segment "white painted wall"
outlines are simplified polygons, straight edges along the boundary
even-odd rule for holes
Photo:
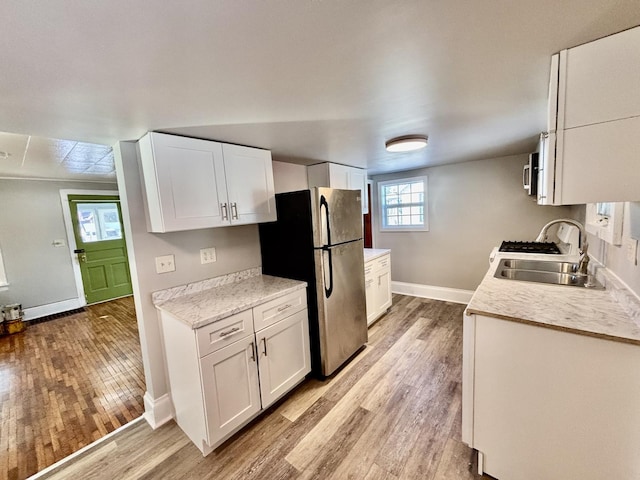
[[[607,268],[613,272],[624,282],[625,282],[636,295],[640,296],[640,260],[636,256],[636,261],[639,265],[635,265],[628,261],[626,255],[625,246],[626,242],[630,240],[630,215],[629,202],[626,202],[624,206],[622,242],[620,246],[611,245],[597,238],[592,235],[588,235],[589,247],[589,254],[604,264]],[[586,207],[582,207],[582,215],[583,215]]]
[[[217,228],[171,233],[147,233],[144,205],[135,142],[121,142],[114,146],[117,175],[128,247],[137,317],[143,354],[147,392],[145,399],[146,407],[163,398],[168,392],[163,351],[157,311],[151,301],[151,292],[259,266],[261,262],[257,225]],[[155,256],[174,254],[176,271],[160,274],[155,273]],[[200,265],[200,248],[215,247],[217,259],[214,264]]]
[[[273,161],[273,168],[275,193],[280,193],[308,189],[307,170],[306,166],[288,163]]]
[[[488,259],[490,251],[504,240],[534,240],[542,227],[551,219],[572,216],[572,207],[543,207],[536,204],[533,198],[526,195],[521,185],[522,169],[528,158],[525,154],[451,165],[447,165],[372,177],[374,181],[372,193],[374,248],[391,248],[392,280],[423,285],[472,290],[476,288],[488,269]],[[429,232],[380,232],[377,181],[412,177],[421,175],[428,175],[429,203]]]
[[[116,190],[116,185],[112,183],[99,183],[6,179],[0,179],[0,240],[5,268],[9,285],[6,290],[0,292],[0,304],[21,303],[24,309],[43,306],[77,298],[77,293],[72,264],[73,260],[68,249],[68,240],[65,228],[59,191],[63,189],[104,190]],[[66,245],[59,247],[53,246],[53,240],[63,239]]]

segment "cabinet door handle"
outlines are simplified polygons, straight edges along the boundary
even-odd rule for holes
[[[264,348],[263,352],[264,356],[267,356],[267,350],[266,337],[265,337],[262,339]]]
[[[222,203],[221,206],[222,216],[222,220],[227,220],[229,219],[228,216],[227,204],[226,203]]]
[[[240,330],[240,328],[238,327],[233,327],[232,329],[222,332],[220,332],[219,336],[222,337],[224,337],[232,334]]]
[[[250,343],[251,353],[251,360],[255,362],[256,359],[255,354],[255,346],[253,342]]]
[[[278,312],[281,312],[291,307],[291,304],[287,304],[283,306],[282,306],[277,309]]]
[[[237,206],[236,202],[232,202],[231,205],[232,218],[237,220],[238,219],[238,215]]]

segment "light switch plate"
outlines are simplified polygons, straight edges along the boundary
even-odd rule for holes
[[[210,247],[201,249],[200,248],[200,252],[201,264],[206,264],[216,262],[216,252],[214,247]]]
[[[175,271],[175,264],[174,255],[170,254],[172,255],[168,255],[160,256],[155,258],[156,266],[156,273],[165,273]]]

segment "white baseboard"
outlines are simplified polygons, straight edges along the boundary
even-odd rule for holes
[[[76,298],[75,299],[71,299],[35,307],[25,308],[24,311],[24,320],[27,321],[43,317],[44,316],[51,315],[77,309],[86,305],[80,299]]]
[[[156,399],[152,398],[148,391],[144,396],[145,413],[143,415],[145,419],[153,429],[155,429],[163,425],[173,419],[173,412],[171,400],[169,394],[165,394]]]
[[[456,303],[465,304],[469,303],[475,291],[443,287],[417,284],[393,281],[391,283],[393,293],[445,301]]]

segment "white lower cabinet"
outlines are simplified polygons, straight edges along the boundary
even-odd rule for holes
[[[261,410],[260,391],[258,372],[256,366],[255,343],[254,337],[250,336],[200,359],[203,395],[205,405],[208,443],[214,444],[232,433],[251,419]]]
[[[637,411],[640,400],[640,346],[479,315],[464,315],[463,345],[462,441],[479,451],[479,470],[499,479],[574,479],[587,480],[640,478],[640,416]]]
[[[376,320],[382,316],[392,304],[391,280],[390,253],[378,257],[365,262],[365,292],[366,298],[367,320],[369,326]]]
[[[285,393],[295,386],[309,371],[310,366],[309,347],[309,334],[307,316],[307,310],[303,310],[279,322],[256,333],[256,343],[258,351],[258,362],[260,381],[260,391],[262,402],[262,408],[267,408]]]
[[[300,290],[194,330],[182,321],[165,311],[160,310],[171,397],[176,422],[205,456],[209,453],[304,379],[310,371],[310,359],[308,313],[305,303],[301,305],[302,298],[306,300],[306,289]]]

